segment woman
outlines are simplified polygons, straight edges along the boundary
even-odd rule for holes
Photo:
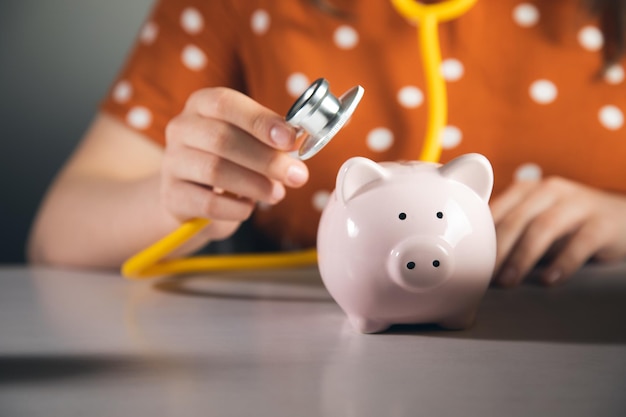
[[[30,258],[36,262],[97,267],[117,267],[127,258],[191,218],[208,217],[213,222],[179,251],[188,254],[209,243],[227,238],[251,215],[254,228],[284,249],[314,245],[317,220],[342,162],[356,154],[376,160],[416,159],[420,153],[426,117],[424,80],[413,23],[400,16],[388,2],[243,1],[223,2],[160,0],[141,30],[134,49],[84,139],[51,188],[34,225],[30,243]],[[480,152],[492,161],[496,179],[492,210],[496,225],[498,248],[495,281],[505,286],[518,285],[541,259],[549,259],[540,279],[548,285],[563,282],[589,259],[608,261],[626,258],[626,126],[626,84],[624,76],[625,1],[595,1],[583,7],[568,1],[523,3],[515,0],[480,0],[466,15],[440,26],[443,74],[448,86],[449,122],[442,135],[442,163],[463,153]],[[320,155],[304,163],[288,154],[297,147],[295,131],[282,118],[295,98],[318,76],[329,79],[333,91],[343,91],[359,83],[367,93],[351,123]]]

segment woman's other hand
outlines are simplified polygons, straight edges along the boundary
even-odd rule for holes
[[[565,281],[588,260],[614,261],[626,258],[626,196],[602,191],[560,177],[552,177],[537,181],[519,181],[510,186],[503,194],[492,200],[491,205],[497,236],[497,256],[494,283],[506,287],[517,286],[543,257],[548,265],[540,273],[540,280],[547,285],[555,285]]]

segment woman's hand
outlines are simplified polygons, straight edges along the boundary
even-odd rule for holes
[[[212,239],[226,238],[235,231],[239,224],[250,216],[256,202],[275,204],[285,196],[285,187],[300,187],[308,180],[308,171],[305,164],[285,153],[295,149],[295,130],[280,116],[239,92],[224,88],[207,88],[196,92],[190,96],[183,111],[168,124],[166,131],[167,141],[162,168],[161,199],[167,210],[181,221],[199,217],[212,219],[207,236]]]
[[[563,282],[589,259],[608,261],[620,260],[626,257],[626,196],[602,191],[558,177],[552,177],[539,181],[522,181],[515,183],[501,195],[492,201],[491,206],[496,227],[497,245],[496,272],[494,276],[495,283],[507,287],[518,285],[542,258],[548,258],[546,268],[539,274],[543,284],[552,285]]]

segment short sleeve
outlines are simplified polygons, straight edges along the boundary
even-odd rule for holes
[[[125,64],[101,104],[101,110],[116,117],[161,145],[165,142],[165,127],[171,118],[181,111],[190,94],[199,89],[214,86],[223,86],[243,90],[237,55],[237,17],[229,2],[193,0],[158,0],[139,31],[137,38]]]

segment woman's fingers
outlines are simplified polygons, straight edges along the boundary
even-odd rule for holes
[[[260,201],[272,204],[279,202],[285,195],[285,189],[282,183],[268,178],[243,166],[210,153],[199,151],[195,149],[183,147],[177,150],[163,162],[168,165],[167,170],[176,178],[201,185],[224,190],[233,195],[246,198],[252,201]]]
[[[591,258],[603,260],[616,260],[626,258],[626,196],[605,192],[562,178],[552,177],[539,182],[531,183],[532,187],[513,185],[494,205],[498,251],[495,281],[505,286],[513,286],[521,282],[531,269],[547,254],[551,254],[549,264],[541,273],[541,279],[545,284],[552,285],[564,281]]]
[[[573,204],[567,201],[558,201],[550,207],[529,220],[525,228],[518,237],[514,247],[506,258],[496,276],[496,282],[503,286],[513,286],[518,285],[555,243],[565,236],[576,230],[584,219],[586,215],[586,207]]]
[[[586,223],[570,237],[564,247],[545,270],[541,274],[540,278],[545,285],[555,285],[565,281],[576,271],[585,264],[604,243],[604,237],[599,234],[595,222],[591,221]]]
[[[536,187],[537,183],[536,181],[518,181],[513,184],[501,194],[491,200],[490,205],[491,210],[494,221],[496,224],[500,222],[505,215],[506,215],[514,208],[523,201],[530,192]]]
[[[225,159],[274,180],[279,181],[290,187],[300,187],[308,180],[308,169],[303,162],[294,158],[263,143],[243,130],[222,120],[208,119],[195,114],[186,114],[178,117],[169,127],[169,133],[178,137],[180,142],[178,147],[184,146],[200,150],[210,155]]]
[[[509,282],[513,279],[508,277],[516,271],[510,269],[506,271],[501,271],[502,266],[513,250],[518,241],[529,225],[538,215],[546,210],[554,203],[555,195],[549,192],[546,192],[535,184],[530,184],[533,188],[529,190],[527,183],[522,186],[513,186],[514,188],[509,201],[516,201],[516,204],[510,204],[507,211],[498,214],[499,220],[495,221],[497,241],[497,250],[495,271],[499,275],[504,272],[507,276],[504,280]]]
[[[182,220],[186,220],[192,218],[202,218],[217,219],[223,221],[233,221],[240,222],[246,220],[250,215],[254,207],[254,203],[250,199],[236,197],[211,188],[194,183],[176,179],[173,184],[163,189],[164,194],[163,199],[171,212],[178,218]]]
[[[608,193],[584,187],[585,192],[577,194],[588,204],[590,211],[584,223],[567,241],[562,249],[542,274],[542,279],[545,284],[552,285],[566,281],[574,272],[591,259],[606,262],[622,261],[626,256],[626,197],[618,194]]]
[[[187,103],[187,107],[192,109],[198,114],[206,118],[222,120],[240,128],[267,145],[283,151],[293,150],[296,137],[295,129],[286,122],[283,117],[268,109],[244,94],[230,89],[217,87],[199,90],[192,95]]]

